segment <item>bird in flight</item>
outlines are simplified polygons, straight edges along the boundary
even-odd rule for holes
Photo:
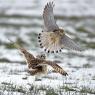
[[[45,51],[49,53],[49,52],[53,53],[57,52],[55,53],[62,52],[60,51],[64,48],[72,49],[70,50],[82,51],[82,48],[79,48],[81,47],[77,45],[71,38],[66,35],[64,29],[59,28],[59,27],[56,23],[55,19],[54,18],[53,9],[54,5],[53,2],[48,2],[50,3],[47,3],[44,9],[43,14],[44,25],[44,29],[43,29],[42,33],[39,33],[38,38],[40,45],[41,48],[44,48]]]
[[[16,43],[15,43],[12,41],[11,41],[18,50],[19,48],[19,50],[23,55],[25,58],[26,62],[28,66],[28,70],[31,75],[36,75],[47,74],[48,72],[47,67],[48,65],[52,67],[56,73],[60,73],[60,74],[65,76],[68,75],[66,71],[65,71],[58,65],[54,62],[52,61],[46,60],[46,56],[43,54],[39,55],[35,57],[34,58],[33,54],[29,53],[26,49],[21,47]]]

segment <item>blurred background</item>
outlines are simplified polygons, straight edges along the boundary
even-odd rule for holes
[[[47,81],[47,85],[50,81],[49,85],[51,85],[55,82],[57,83],[54,85],[61,85],[63,81],[64,80],[66,84],[70,84],[75,85],[77,84],[77,89],[79,89],[83,86],[88,87],[94,91],[93,93],[94,93],[93,95],[95,95],[95,46],[95,0],[54,0],[55,8],[54,6],[54,11],[55,17],[59,26],[63,27],[66,32],[74,41],[79,43],[82,47],[86,47],[84,51],[80,53],[77,52],[77,53],[67,50],[64,49],[62,53],[58,54],[47,54],[48,58],[48,59],[55,60],[55,59],[60,61],[62,63],[58,64],[60,65],[67,71],[69,75],[66,79],[60,75],[52,74],[47,75],[48,78],[43,79],[42,82],[46,86],[45,82]],[[22,56],[20,55],[19,54],[18,50],[14,47],[12,45],[8,40],[8,38],[12,39],[15,42],[17,42],[24,47],[26,47],[31,52],[35,55],[36,55],[44,50],[40,49],[39,45],[37,41],[37,36],[42,30],[43,24],[43,20],[42,16],[43,12],[43,9],[46,3],[50,1],[51,0],[0,0],[0,83],[1,85],[0,89],[2,90],[2,84],[11,82],[17,85],[19,84],[20,85],[25,84],[25,86],[32,81],[29,75],[27,77],[27,73],[26,71],[27,67],[25,63],[24,65],[24,60]],[[54,81],[49,79],[49,78],[53,78],[55,80]],[[25,76],[26,80],[22,80]],[[18,79],[20,80],[18,83]]]

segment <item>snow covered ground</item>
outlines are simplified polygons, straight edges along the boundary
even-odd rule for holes
[[[95,0],[58,0],[54,1],[55,5],[54,10],[55,17],[57,20],[57,24],[65,29],[66,33],[76,42],[77,42],[86,49],[82,52],[77,52],[71,51],[64,49],[62,53],[56,54],[45,54],[47,55],[47,59],[60,61],[58,64],[68,72],[68,76],[66,77],[59,75],[61,74],[49,73],[50,74],[44,76],[40,81],[36,80],[35,82],[35,77],[30,75],[27,71],[27,66],[24,61],[23,57],[20,55],[18,50],[12,47],[10,43],[7,38],[14,39],[12,40],[17,41],[25,47],[32,53],[36,55],[40,53],[44,51],[43,50],[39,48],[39,46],[37,40],[37,34],[42,31],[43,22],[42,19],[42,15],[43,9],[45,5],[49,0],[0,0],[0,92],[3,93],[3,89],[2,85],[5,86],[6,84],[10,86],[10,83],[19,87],[21,86],[24,91],[28,91],[31,87],[32,85],[36,87],[42,86],[48,88],[48,86],[54,89],[58,89],[62,88],[69,91],[73,90],[74,91],[70,92],[72,94],[66,94],[65,92],[67,91],[63,91],[61,92],[63,93],[58,95],[62,95],[65,93],[66,95],[80,95],[80,91],[81,92],[85,92],[89,93],[87,95],[93,94],[94,95],[95,93],[95,20]],[[45,95],[47,94],[43,90],[43,94],[40,91],[40,95]],[[76,92],[76,90],[79,94],[73,94],[73,92]],[[5,90],[4,94],[0,94],[3,95],[7,95]],[[17,95],[18,95],[22,94],[18,91],[17,90],[18,94]],[[16,94],[15,91],[13,92],[14,94],[12,95],[16,95]]]

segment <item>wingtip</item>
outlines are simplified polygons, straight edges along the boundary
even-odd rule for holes
[[[68,76],[68,73],[66,72],[63,73],[64,76]]]
[[[49,1],[51,2],[47,2],[44,8],[44,10],[49,7],[52,7],[52,9],[55,5],[53,1]]]
[[[81,52],[85,50],[86,49],[80,47],[77,49],[74,50],[80,52]]]

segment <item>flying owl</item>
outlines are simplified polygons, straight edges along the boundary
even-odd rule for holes
[[[36,75],[47,74],[48,73],[47,66],[49,65],[53,68],[56,73],[60,73],[62,75],[66,76],[67,74],[67,72],[65,71],[58,65],[54,62],[52,61],[46,60],[46,56],[43,54],[39,55],[35,57],[34,58],[33,54],[29,53],[26,49],[21,47],[16,43],[14,43],[11,41],[15,46],[16,48],[20,50],[20,51],[23,55],[25,58],[26,62],[28,66],[28,70],[31,75]]]
[[[44,24],[44,28],[42,32],[43,33],[39,33],[38,38],[41,48],[45,48],[43,49],[48,52],[48,53],[50,52],[52,53],[57,52],[55,53],[61,52],[61,51],[64,47],[70,49],[78,51],[82,51],[82,48],[81,48],[70,38],[66,35],[64,29],[59,28],[57,24],[56,23],[55,19],[54,18],[53,9],[54,5],[53,2],[48,2],[50,3],[47,3],[44,9],[43,14]]]

